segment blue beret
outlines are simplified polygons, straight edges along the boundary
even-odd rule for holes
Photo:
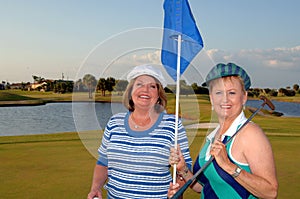
[[[243,79],[245,88],[245,90],[247,90],[249,89],[251,85],[251,81],[250,78],[244,69],[237,65],[233,63],[229,63],[225,65],[225,64],[220,63],[218,64],[212,68],[206,77],[205,82],[203,85],[203,86],[207,86],[209,83],[211,81],[218,78],[230,76],[239,76]]]

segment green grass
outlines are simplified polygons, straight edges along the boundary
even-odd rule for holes
[[[272,100],[275,100],[289,102],[294,102],[299,103],[300,95],[298,92],[295,96],[291,96],[289,97],[283,96],[271,97]]]
[[[14,101],[27,100],[38,99],[48,101],[61,101],[84,100],[89,100],[88,97],[88,93],[86,92],[79,92],[62,94],[50,92],[29,91],[13,90],[0,90],[0,102],[3,101]],[[123,96],[116,94],[118,93],[111,93],[111,94],[107,92],[107,96],[101,96],[101,94],[99,93],[95,93],[94,97],[96,97],[92,100],[99,101],[111,101],[111,96],[113,96],[113,100],[116,101],[121,101],[122,97]],[[300,103],[300,94],[296,94],[296,96],[288,97],[270,97],[271,100],[275,100]],[[193,97],[197,98],[200,102],[209,103],[209,99],[208,95],[193,95]],[[175,101],[175,95],[173,94],[167,94],[169,107],[174,107]],[[181,99],[191,99],[192,95],[188,96],[180,96]],[[259,99],[257,98],[250,98],[253,99]]]
[[[35,139],[36,136],[29,136],[17,137],[15,144],[10,136],[9,139],[10,144],[7,144],[6,136],[1,138],[1,143],[6,142],[6,144],[0,144],[0,155],[1,159],[0,174],[1,183],[0,190],[0,194],[2,198],[86,198],[86,193],[88,192],[91,180],[93,165],[95,162],[94,158],[86,151],[76,134],[62,134],[60,135],[50,135],[48,142],[45,136],[42,141],[40,138]],[[60,140],[56,139],[60,136]]]
[[[20,93],[11,92],[1,91],[0,94],[0,101],[15,101],[28,100],[32,100],[36,98],[29,97],[22,95],[18,94]]]
[[[38,198],[85,198],[90,188],[93,170],[96,160],[86,149],[79,138],[77,133],[61,133],[59,134],[39,135],[0,137],[0,155],[1,159],[0,174],[1,183],[0,190],[1,197],[9,199],[12,198],[21,198],[25,199]],[[300,167],[300,161],[297,154],[299,153],[298,147],[300,142],[300,137],[269,136],[274,151],[279,183],[279,199],[292,198],[300,198],[300,187],[299,182],[300,172],[298,168]],[[191,156],[195,159],[203,142],[204,136],[196,136],[193,140],[190,146]],[[199,198],[198,194],[189,189],[185,193],[185,198]]]
[[[93,151],[97,149],[96,143],[101,141],[92,134],[85,137],[80,139],[77,133],[60,133],[58,134],[18,136],[8,136],[0,137],[0,197],[9,199],[18,198],[28,199],[35,198],[86,198],[89,191],[92,179],[93,170],[96,160],[94,156],[90,154],[85,146],[87,142],[93,145]],[[260,125],[269,137],[274,152],[279,182],[279,199],[294,198],[300,198],[300,187],[299,183],[300,175],[299,169],[300,165],[299,153],[300,137],[300,118],[294,118],[267,116],[256,115],[252,120]],[[0,91],[0,99],[13,100],[30,100],[34,99],[66,101],[72,100],[72,94],[60,94],[20,91],[15,91],[7,93]],[[202,145],[207,129],[200,129],[195,135],[195,131],[188,131],[191,155],[193,159],[195,159]],[[207,100],[207,96],[196,96],[199,101],[200,117],[200,122],[209,122],[211,118],[210,104]],[[181,100],[186,102],[187,106],[184,113],[191,119],[195,119],[193,114],[195,107],[190,103],[191,97],[187,96],[182,96]],[[199,198],[199,195],[188,189],[185,193],[184,198]],[[87,93],[77,93],[78,100],[83,100],[87,99]],[[175,101],[171,99],[168,103],[170,107],[174,106]],[[102,98],[97,95],[97,100],[107,100],[111,97]],[[299,97],[292,100],[299,102]],[[247,118],[251,113],[246,111]]]
[[[279,180],[279,199],[292,198],[300,198],[300,186],[299,182],[300,178],[300,174],[299,167],[300,169],[299,151],[300,137],[281,137],[271,136],[270,139],[273,149],[275,156],[278,180]]]

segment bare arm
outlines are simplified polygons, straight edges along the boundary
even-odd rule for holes
[[[243,140],[242,144],[245,148],[244,155],[251,168],[252,174],[247,172],[243,171],[241,176],[237,177],[237,181],[253,194],[261,198],[277,198],[278,184],[276,174],[275,164],[272,150],[271,145],[263,132],[259,127],[252,123],[250,123],[248,132],[244,134],[248,142],[247,143]]]
[[[271,146],[267,138],[261,129],[256,125],[252,123],[249,123],[244,130],[243,130],[237,136],[232,148],[232,154],[235,159],[240,162],[247,162],[249,165],[252,173],[249,173],[244,170],[243,169],[239,176],[234,179],[244,187],[250,192],[256,196],[260,198],[277,198],[278,184],[273,154]],[[215,156],[217,162],[224,170],[230,174],[233,174],[237,166],[229,161],[227,154],[225,150],[225,145],[218,141],[213,146],[220,150],[212,150],[211,154]]]
[[[90,193],[89,193],[87,198],[90,199],[92,199],[97,196],[98,198],[102,198],[101,188],[102,188],[107,179],[108,175],[107,171],[107,167],[99,165],[96,165],[94,169],[93,179],[91,188]]]

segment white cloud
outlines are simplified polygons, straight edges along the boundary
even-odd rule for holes
[[[141,50],[134,51],[127,53],[115,60],[113,64],[120,65],[130,65],[134,66],[149,63],[156,64],[160,64],[160,51],[156,50],[150,50],[139,49]]]
[[[300,74],[300,45],[290,48],[258,49],[246,49],[234,52],[217,49],[203,50],[199,53],[190,66],[182,76],[187,82],[192,83],[196,82],[199,85],[203,83],[203,80],[208,72],[215,64],[232,62],[243,67],[250,75],[252,83],[252,87],[262,87],[277,88],[291,86],[296,83],[300,84],[299,80]],[[110,57],[111,61],[103,62],[100,56],[93,56],[98,59],[89,59],[93,62],[88,62],[81,70],[85,73],[92,71],[98,76],[112,76],[116,78],[125,78],[126,75],[134,66],[148,63],[149,64],[161,65],[160,58],[160,50],[156,48],[137,48],[123,53],[119,53],[119,56],[114,57]],[[98,63],[93,65],[89,63]],[[100,66],[99,63],[103,63]]]
[[[216,49],[207,50],[207,52],[212,59],[217,63],[221,62],[224,63],[232,62],[237,64],[243,67],[249,73],[252,78],[253,85],[255,85],[258,87],[273,87],[277,88],[280,87],[291,86],[296,83],[299,84],[300,70],[300,46],[294,46],[296,47],[286,48],[288,47],[269,49],[246,49],[235,52]]]
[[[281,70],[292,69],[300,71],[300,46],[290,48],[281,48],[267,49],[265,50],[261,49],[257,49],[241,50],[237,52],[230,52],[216,49],[208,50],[209,55],[217,62],[234,62],[255,64],[258,66]]]

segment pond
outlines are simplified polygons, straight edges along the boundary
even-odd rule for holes
[[[105,127],[105,125],[114,112],[126,111],[122,104],[116,103],[97,103],[92,102],[88,103],[50,103],[40,106],[28,106],[6,107],[0,107],[0,136],[18,135],[41,134],[60,132],[70,132],[90,130],[101,129]]]
[[[104,129],[105,126],[108,120],[114,113],[127,111],[126,110],[121,103],[99,103],[91,102],[89,103],[50,103],[42,106],[6,107],[0,107],[0,136],[21,135],[54,133],[61,132],[71,132],[91,130]],[[284,113],[284,116],[295,117],[300,117],[300,103],[295,103],[272,101],[276,107],[276,111]],[[262,101],[256,100],[249,100],[246,105],[253,107],[259,107],[262,103]],[[265,109],[269,109],[266,105]]]
[[[274,101],[273,99],[272,103],[273,103],[275,107],[275,111],[283,113],[283,116],[290,117],[300,117],[300,103],[286,102]],[[264,101],[258,100],[248,100],[246,104],[246,106],[248,106],[256,108],[256,107],[258,108],[263,102]],[[264,109],[271,110],[267,105],[264,108]]]

